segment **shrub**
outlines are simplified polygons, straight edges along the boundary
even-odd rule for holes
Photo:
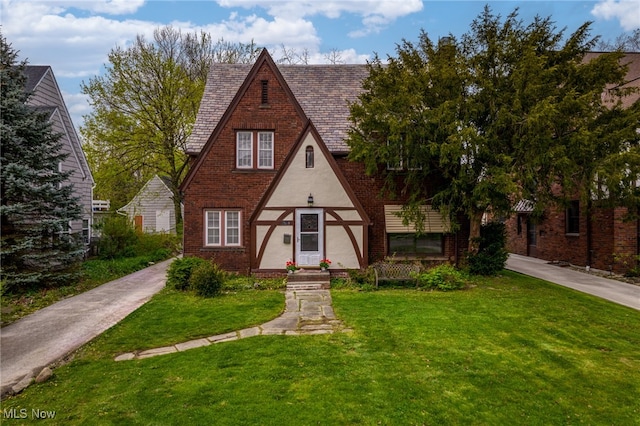
[[[156,234],[138,233],[136,242],[134,248],[136,255],[154,254],[161,251],[172,253],[176,253],[180,251],[180,243],[176,235],[164,233]]]
[[[199,295],[205,297],[212,297],[218,295],[225,280],[226,276],[225,272],[218,267],[218,265],[209,262],[198,264],[193,270],[189,279],[189,286]]]
[[[355,269],[347,269],[348,276],[347,285],[349,287],[355,287],[365,291],[375,290],[375,276],[373,268],[369,267],[363,270]]]
[[[207,260],[196,257],[183,257],[172,262],[167,271],[167,285],[181,291],[189,290],[190,286],[190,278],[193,271],[197,266],[210,263]]]
[[[101,232],[101,236],[99,244],[99,249],[100,257],[104,259],[110,259],[122,257],[132,257],[136,253],[134,248],[138,239],[133,228],[126,217],[114,215],[107,218],[102,222],[99,228]]]
[[[422,273],[416,275],[418,286],[423,288],[434,289],[445,291],[461,289],[465,287],[467,283],[467,279],[462,272],[451,265],[447,264],[442,264],[430,269],[426,272]]]
[[[479,245],[479,250],[477,254],[469,255],[467,259],[470,274],[488,276],[495,275],[504,268],[508,255],[506,248],[506,232],[504,223],[495,222],[491,222],[481,226]]]

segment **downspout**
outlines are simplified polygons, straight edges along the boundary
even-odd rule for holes
[[[587,270],[589,270],[593,261],[592,256],[592,216],[591,212],[592,208],[592,202],[591,196],[587,202],[587,210],[586,214],[587,228],[586,232],[587,234],[587,259],[586,266]]]

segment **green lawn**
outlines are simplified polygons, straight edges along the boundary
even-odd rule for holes
[[[595,424],[640,425],[640,312],[510,272],[482,282],[470,290],[444,293],[397,289],[369,292],[332,290],[335,312],[354,332],[315,336],[260,336],[148,359],[115,363],[114,354],[220,333],[253,325],[276,315],[283,309],[283,295],[275,291],[245,291],[206,301],[167,290],[82,350],[73,362],[56,370],[52,379],[2,403],[3,412],[13,409],[56,411],[56,422],[67,424],[258,424],[267,425],[346,424]]]

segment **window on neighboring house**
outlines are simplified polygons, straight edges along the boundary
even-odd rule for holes
[[[312,146],[307,146],[305,152],[306,169],[307,168],[314,168],[314,150]]]
[[[210,210],[205,212],[205,246],[240,246],[241,237],[240,222],[240,211],[234,210]]]
[[[82,236],[84,244],[89,244],[90,240],[90,235],[89,220],[87,219],[83,219],[82,222]]]
[[[251,169],[255,168],[264,169],[274,169],[274,132],[263,132],[241,131],[236,133],[236,167],[240,169]],[[254,136],[258,142],[256,146],[253,142]],[[254,165],[254,158],[258,159]]]
[[[419,235],[414,233],[392,233],[388,235],[388,241],[389,255],[442,255],[444,252],[444,239],[442,233],[428,233]]]
[[[566,211],[566,233],[571,234],[578,234],[580,231],[580,218],[579,203],[578,199],[570,202],[569,206]]]

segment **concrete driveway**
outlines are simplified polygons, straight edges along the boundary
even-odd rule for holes
[[[169,259],[86,292],[51,305],[0,329],[0,382],[3,395],[10,391],[18,382],[27,383],[44,368],[62,359],[127,316],[147,301],[165,286],[167,268],[174,259]]]
[[[640,286],[626,283],[574,270],[570,268],[553,265],[544,260],[514,254],[510,254],[506,265],[506,269],[545,280],[608,300],[640,311]]]

